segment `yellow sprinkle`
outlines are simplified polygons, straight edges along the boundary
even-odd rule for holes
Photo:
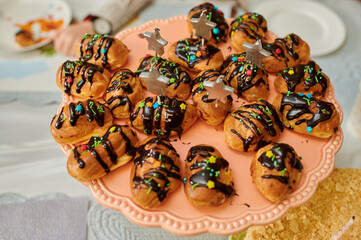
[[[116,129],[116,127],[114,126],[110,128],[110,132],[114,132]]]
[[[270,158],[274,155],[272,151],[268,150],[266,153],[266,155],[269,159]]]
[[[181,109],[184,110],[186,109],[187,105],[184,103],[183,102],[180,106]]]
[[[209,162],[213,164],[214,163],[216,162],[217,157],[213,156],[210,156],[209,158]]]
[[[210,189],[214,188],[215,186],[214,182],[211,180],[210,179],[207,183],[207,187]]]
[[[200,55],[202,55],[200,51],[199,50],[196,54],[196,58],[197,56],[198,58],[202,56]]]
[[[147,101],[146,106],[150,108],[151,106],[152,108],[153,104],[152,102],[148,102]]]
[[[233,37],[235,33],[233,30],[231,33],[231,37]]]
[[[289,75],[293,75],[294,74],[294,70],[292,69],[291,68],[288,72]]]

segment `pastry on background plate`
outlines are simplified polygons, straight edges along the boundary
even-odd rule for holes
[[[232,171],[230,170],[228,161],[224,159],[219,151],[215,147],[204,144],[191,147],[187,154],[185,162],[185,169],[183,183],[184,181],[184,190],[188,200],[196,207],[214,207],[222,204],[235,193]]]
[[[131,169],[130,178],[130,187],[133,200],[142,207],[146,209],[156,208],[163,204],[169,194],[177,189],[181,185],[180,164],[179,156],[167,138],[161,137],[150,137],[143,140],[139,147]]]
[[[273,202],[279,202],[283,199],[298,185],[303,167],[301,159],[290,145],[283,143],[272,143],[258,150],[252,161],[250,169],[253,182],[257,188],[262,194],[264,197]]]
[[[135,156],[138,140],[136,135],[129,126],[123,125],[112,125],[102,137],[98,136],[92,136],[87,143],[81,144],[75,147],[68,157],[67,168],[70,175],[80,181],[90,181],[101,177],[105,175],[119,167],[124,165],[130,161]]]

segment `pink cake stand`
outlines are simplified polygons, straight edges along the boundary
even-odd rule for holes
[[[153,227],[160,227],[172,233],[182,235],[194,235],[208,232],[215,234],[227,235],[237,233],[245,230],[252,225],[263,225],[276,221],[286,213],[289,208],[298,206],[309,200],[316,190],[318,184],[330,174],[334,166],[335,155],[342,145],[343,137],[341,127],[332,138],[320,139],[296,133],[286,128],[277,141],[290,144],[303,159],[304,169],[299,186],[285,199],[281,202],[276,204],[268,201],[260,194],[252,182],[250,174],[250,163],[255,153],[243,153],[232,150],[225,144],[222,127],[210,126],[199,120],[193,126],[182,135],[182,139],[171,143],[179,153],[181,161],[184,161],[189,148],[197,144],[205,143],[216,146],[222,154],[230,163],[234,178],[235,188],[237,194],[220,207],[200,209],[192,206],[186,198],[182,187],[170,195],[162,207],[152,210],[146,210],[137,205],[131,198],[130,185],[130,174],[131,162],[99,179],[84,183],[88,186],[95,199],[105,207],[120,211],[131,221],[142,226]],[[154,20],[146,23],[138,27],[126,29],[115,36],[130,48],[128,63],[124,67],[136,71],[138,60],[146,54],[154,54],[147,49],[147,41],[139,37],[139,34],[159,28],[162,37],[169,42],[165,50],[173,42],[189,36],[187,28],[186,16],[179,16],[168,19]],[[324,99],[334,104],[342,119],[343,115],[342,110],[335,98],[333,86],[330,86]],[[267,101],[272,102],[276,94],[273,83],[274,75],[270,75],[270,95]],[[222,43],[220,47],[225,57],[234,52],[228,43]],[[233,108],[248,102],[234,96]],[[61,144],[61,148],[67,157],[73,146]],[[135,130],[140,140],[146,137],[145,133]],[[72,100],[64,96],[63,103]],[[115,119],[115,123],[127,123],[124,121]],[[272,38],[272,33],[267,34]],[[167,58],[167,53],[163,57]]]

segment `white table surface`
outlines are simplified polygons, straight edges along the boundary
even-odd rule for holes
[[[71,196],[90,196],[90,191],[80,183],[69,176],[66,169],[66,159],[54,141],[49,131],[51,119],[57,110],[59,104],[38,104],[32,101],[17,100],[0,104],[0,193],[9,192],[16,192],[29,197],[51,192],[61,192]],[[346,24],[348,33],[346,42],[342,48],[333,54],[315,59],[321,66],[323,70],[330,78],[335,87],[336,97],[344,111],[344,120],[342,124],[344,135],[344,144],[336,156],[336,168],[361,168],[361,156],[360,151],[361,141],[352,136],[350,130],[347,126],[347,122],[358,91],[358,85],[361,78],[361,62],[359,58],[361,51],[360,45],[361,27],[361,22],[351,16],[342,16]],[[142,13],[140,21],[150,20],[157,6],[167,7],[167,1],[158,1]],[[330,0],[324,0],[325,3],[339,14],[343,14],[348,11],[353,11],[339,8],[339,2]],[[159,11],[163,14],[158,18],[165,18],[177,15],[187,14],[183,10],[171,8],[171,11]],[[337,69],[338,64],[350,57],[356,61],[347,65],[347,69]],[[352,0],[342,0],[348,5],[361,7]],[[251,8],[259,0],[249,1]],[[60,100],[60,92],[54,95],[54,99]],[[183,9],[189,9],[195,4],[191,3]],[[343,71],[350,71],[347,73],[339,73]],[[54,79],[48,79],[55,82],[55,72]],[[132,25],[140,24],[136,22]],[[344,65],[339,64],[342,68]]]

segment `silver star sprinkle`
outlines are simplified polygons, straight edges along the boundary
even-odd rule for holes
[[[167,77],[162,76],[156,68],[152,67],[151,67],[148,72],[144,71],[138,76],[145,81],[147,85],[147,91],[155,93],[161,95],[165,95],[167,90],[166,87],[168,86],[166,86],[169,80]]]
[[[234,92],[234,88],[225,84],[224,83],[223,81],[224,75],[220,75],[217,79],[216,81],[205,81],[203,82],[203,86],[207,88],[206,89],[208,92],[208,98],[211,99],[216,99],[216,101],[215,106],[218,107],[218,101],[220,101],[225,104],[225,100],[227,96]]]
[[[165,47],[168,43],[166,40],[161,37],[159,31],[161,31],[157,28],[156,28],[152,31],[154,32],[145,32],[143,35],[146,39],[148,43],[148,50],[154,50],[156,54],[156,59],[158,56],[158,55],[160,56],[164,54],[164,45]]]
[[[204,10],[201,14],[199,18],[191,18],[190,21],[195,31],[195,36],[200,37],[202,37],[202,45],[204,41],[203,38],[204,38],[208,40],[211,38],[211,31],[217,24],[213,22],[208,20],[206,13],[205,15],[206,10]]]
[[[263,66],[262,65],[262,60],[267,57],[271,55],[271,53],[262,48],[261,40],[259,39],[258,39],[255,44],[253,44],[246,42],[243,44],[243,48],[244,48],[247,54],[246,55],[245,61],[251,61],[251,62],[259,67]]]

